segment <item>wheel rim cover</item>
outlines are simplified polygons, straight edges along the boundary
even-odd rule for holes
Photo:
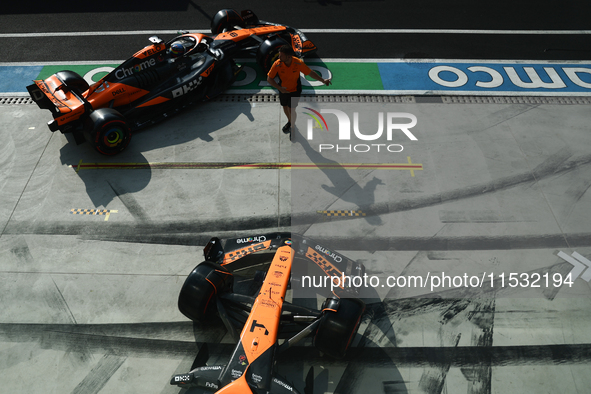
[[[107,130],[104,134],[104,138],[103,139],[105,146],[110,147],[115,147],[123,142],[124,138],[124,133],[120,126],[113,126]]]

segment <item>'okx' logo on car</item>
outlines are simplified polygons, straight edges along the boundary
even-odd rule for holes
[[[200,85],[202,78],[203,77],[199,77],[192,81],[187,84],[186,84],[179,88],[173,90],[172,93],[172,97],[175,98],[180,97],[180,96],[188,93]]]

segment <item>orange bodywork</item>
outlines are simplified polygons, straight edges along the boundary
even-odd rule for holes
[[[44,80],[34,80],[35,83],[44,94],[48,97],[58,110],[60,114],[55,117],[56,122],[60,125],[70,122],[79,118],[85,111],[84,104],[73,92],[62,90],[63,86],[62,82],[54,75],[52,76]]]
[[[230,252],[225,255],[221,264],[224,265],[229,264],[247,255],[264,250],[269,249],[271,245],[271,241],[259,242],[261,243],[252,244],[246,247]]]
[[[56,125],[62,126],[80,119],[89,110],[108,107],[113,108],[119,108],[131,104],[151,92],[141,88],[118,82],[106,76],[98,82],[91,85],[87,91],[74,93],[69,90],[56,75],[52,76],[44,80],[34,80],[36,85],[55,107],[52,111]],[[161,42],[147,46],[134,54],[129,67],[117,69],[115,75],[120,81],[136,72],[155,65],[165,53],[168,45]],[[262,26],[225,32],[213,37],[214,40],[227,40],[235,42],[239,42],[250,37],[286,31],[286,26]],[[291,44],[299,55],[316,49],[314,45],[308,41],[303,42],[298,34],[291,34]],[[189,33],[182,36],[194,38],[195,44],[191,50],[197,49],[202,41],[209,41],[211,37],[198,33]],[[158,96],[137,106],[140,107],[148,107],[161,104],[171,99],[163,96]],[[212,63],[205,71],[200,73],[200,77],[207,78],[215,71],[216,63]],[[223,263],[228,263],[234,260],[227,261]]]
[[[214,63],[209,67],[202,73],[200,75],[205,78],[208,77],[215,66],[215,63]]]
[[[146,47],[134,54],[133,57],[134,57],[138,59],[143,59],[151,56],[166,49],[166,45],[162,43],[157,43],[159,44],[154,44]]]
[[[318,266],[324,271],[327,276],[331,277],[339,277],[344,274],[333,264],[320,253],[310,247],[306,251],[305,256],[309,259],[315,262],[317,266]],[[340,281],[338,287],[344,290],[344,288],[342,285],[344,281]]]
[[[44,80],[35,80],[34,82],[39,88],[51,101],[59,112],[54,118],[58,125],[63,125],[79,119],[86,111],[85,105],[84,101],[70,91],[64,88],[64,84],[58,79],[56,75],[54,75]],[[149,91],[135,87],[120,83],[99,81],[91,86],[88,90],[82,93],[82,99],[86,99],[93,109],[108,107],[116,107],[126,105],[135,100],[149,93]]]
[[[249,363],[250,364],[269,348],[274,345],[277,339],[280,318],[282,311],[283,304],[289,281],[294,253],[290,246],[283,246],[278,249],[270,266],[267,274],[258,296],[255,301],[248,319],[243,328],[240,339]]]
[[[220,34],[215,37],[215,40],[229,40],[238,42],[244,39],[253,35],[261,35],[286,30],[286,27],[282,26],[264,26],[266,27],[261,27],[249,29],[236,30]]]
[[[294,256],[294,252],[289,244],[278,248],[272,261],[258,295],[253,303],[250,314],[241,332],[238,347],[241,347],[244,353],[246,369],[240,376],[215,393],[221,394],[240,394],[253,393],[246,379],[248,370],[257,359],[267,352],[276,344],[283,305],[289,281]],[[267,244],[265,242],[258,245]]]
[[[302,54],[302,43],[301,39],[299,35],[291,34],[291,45],[295,52],[296,56],[300,57]]]
[[[149,93],[149,91],[121,83],[113,82],[102,82],[97,82],[98,86],[92,85],[88,92],[91,92],[86,98],[93,108],[114,107],[125,105]]]
[[[244,394],[253,393],[249,386],[246,380],[245,375],[240,377],[216,392],[216,394]]]
[[[186,33],[188,34],[184,34],[183,37],[192,37],[194,40],[195,38],[195,47],[202,41],[204,37],[209,37],[204,34],[198,33]]]
[[[315,51],[317,49],[315,45],[310,41],[304,41],[302,45],[302,53],[305,54],[309,52]]]

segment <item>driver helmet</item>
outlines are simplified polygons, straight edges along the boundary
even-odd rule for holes
[[[172,43],[170,47],[170,52],[173,58],[174,57],[178,57],[184,55],[186,51],[186,49],[183,44],[177,41],[177,42]]]

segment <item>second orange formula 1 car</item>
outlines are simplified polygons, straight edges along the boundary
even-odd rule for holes
[[[188,373],[173,376],[170,384],[185,388],[194,387],[222,394],[296,394],[300,391],[273,372],[277,355],[305,337],[313,335],[315,347],[325,354],[339,358],[344,356],[355,336],[365,309],[365,302],[355,297],[358,289],[351,287],[335,287],[319,311],[290,303],[285,298],[292,279],[292,264],[310,263],[322,275],[329,277],[359,277],[364,275],[364,266],[358,263],[302,237],[287,233],[274,233],[227,240],[223,248],[219,239],[213,238],[204,250],[206,261],[198,265],[186,279],[179,296],[179,310],[194,321],[202,321],[209,318],[212,310],[216,310],[228,331],[236,337],[238,342],[226,365],[196,366]],[[234,275],[261,265],[260,253],[272,255],[272,262],[265,271],[257,271],[263,281],[255,295],[242,294],[234,290]],[[306,378],[305,394],[312,393],[312,378]]]
[[[299,30],[283,25],[260,21],[252,11],[244,11],[240,14],[233,10],[227,9],[218,12],[212,20],[211,35],[185,32],[166,43],[156,36],[150,38],[151,44],[142,49],[99,81],[91,85],[79,75],[71,71],[61,71],[44,80],[37,80],[27,88],[30,95],[40,108],[51,110],[54,119],[48,123],[50,130],[72,133],[77,143],[88,141],[102,154],[112,155],[124,150],[129,143],[134,130],[162,119],[192,103],[209,99],[223,92],[234,82],[240,68],[235,62],[235,58],[256,57],[258,64],[266,72],[277,57],[279,46],[290,44],[300,57],[314,52],[316,48]]]

